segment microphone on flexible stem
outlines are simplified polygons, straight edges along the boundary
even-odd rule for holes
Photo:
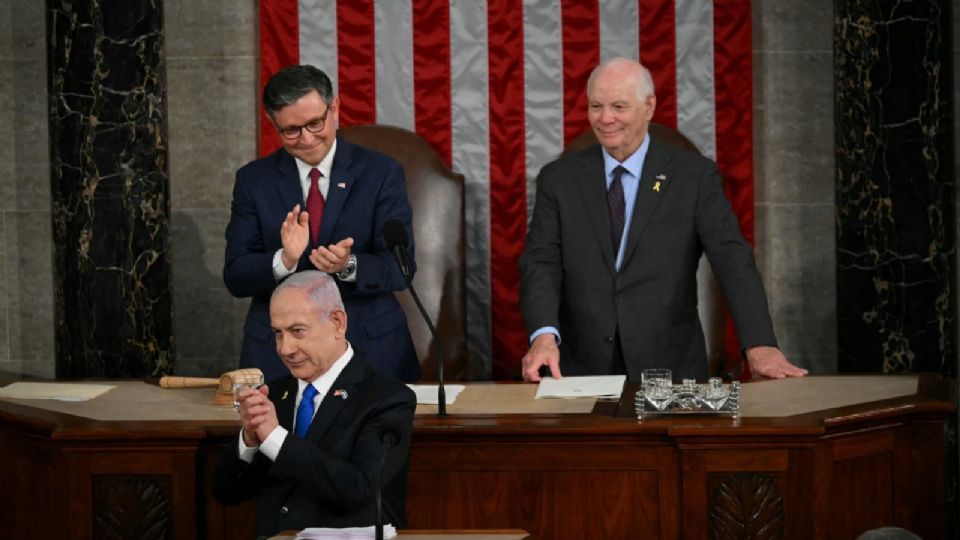
[[[382,491],[383,485],[381,477],[383,466],[388,453],[397,443],[399,439],[398,433],[392,427],[387,427],[381,434],[381,440],[382,450],[381,459],[377,470],[376,493],[376,505],[375,540],[382,540],[384,539],[382,504]]]
[[[389,220],[384,224],[383,235],[387,247],[393,251],[402,272],[405,278],[412,297],[431,333],[437,354],[438,392],[438,417],[446,417],[446,404],[444,382],[444,359],[438,334],[431,320],[421,302],[412,283],[411,268],[408,253],[408,240],[406,228],[400,220]]]

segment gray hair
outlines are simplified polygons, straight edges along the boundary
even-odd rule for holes
[[[638,66],[639,70],[634,72],[636,79],[636,87],[638,91],[640,100],[643,100],[649,96],[655,96],[655,89],[652,77],[648,69],[637,61],[622,57],[616,57],[604,61],[593,69],[590,74],[587,83],[587,89],[591,87],[597,75],[606,69],[612,67],[618,67],[624,64]]]
[[[262,102],[268,114],[272,117],[274,113],[285,107],[294,103],[304,96],[316,90],[324,103],[330,104],[333,98],[332,84],[328,76],[321,70],[311,65],[291,65],[283,68],[272,76],[264,87]]]
[[[333,278],[328,274],[315,270],[298,272],[288,277],[277,286],[271,298],[275,297],[281,290],[290,288],[303,289],[307,290],[308,300],[323,320],[328,318],[333,311],[337,310],[344,311],[344,306],[337,286]]]

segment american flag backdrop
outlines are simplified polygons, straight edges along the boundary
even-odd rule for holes
[[[519,259],[533,205],[536,174],[542,166],[560,154],[567,142],[587,129],[585,82],[596,63],[616,55],[638,59],[652,71],[658,102],[654,121],[679,129],[707,156],[716,160],[726,180],[728,194],[747,240],[753,242],[751,7],[749,0],[312,0],[261,0],[259,10],[260,86],[281,66],[294,63],[313,64],[328,73],[341,100],[341,126],[380,123],[408,128],[429,141],[452,168],[466,177],[468,329],[470,352],[485,364],[483,376],[503,380],[519,373],[519,362],[528,345],[519,308]],[[259,151],[263,156],[279,146],[278,138],[265,116],[260,118]]]

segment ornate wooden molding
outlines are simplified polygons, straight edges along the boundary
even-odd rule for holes
[[[169,476],[110,476],[104,475],[93,477],[93,506],[94,538],[103,539],[117,539],[136,538],[145,540],[164,539],[172,538],[171,519],[171,480]]]
[[[712,540],[749,538],[754,539],[780,539],[785,537],[784,512],[784,502],[779,479],[775,476],[770,475],[738,473],[714,477],[710,483],[711,487],[709,505],[709,536]]]

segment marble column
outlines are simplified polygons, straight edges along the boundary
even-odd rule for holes
[[[161,0],[47,0],[47,21],[51,190],[54,251],[54,300],[57,377],[154,377],[173,370],[170,274],[165,75]]]
[[[839,370],[843,371],[896,373],[930,371],[952,374],[957,370],[954,210],[951,6],[949,0],[891,1],[839,0],[835,1],[834,52],[838,331]]]

